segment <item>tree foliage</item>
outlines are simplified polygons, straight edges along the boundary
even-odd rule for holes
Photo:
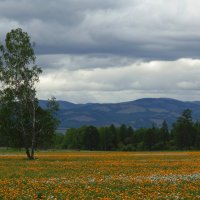
[[[34,64],[36,58],[34,53],[33,46],[30,41],[30,37],[27,33],[22,31],[23,30],[19,28],[12,31],[6,34],[5,44],[0,44],[0,79],[2,90],[1,88],[0,97],[1,102],[0,107],[0,124],[1,134],[3,133],[9,140],[9,145],[21,147],[23,146],[26,150],[27,157],[30,159],[34,159],[34,151],[39,138],[43,138],[40,136],[47,133],[42,132],[44,124],[46,125],[45,130],[51,126],[51,130],[55,129],[56,126],[54,122],[57,121],[51,116],[52,110],[45,111],[40,108],[36,96],[36,84],[39,80],[39,76],[42,72],[41,68]],[[47,122],[44,122],[44,118],[48,118],[49,125],[47,125]]]
[[[192,111],[188,109],[185,109],[182,114],[175,123],[174,122],[173,128],[175,135],[175,140],[176,144],[179,149],[188,149],[192,148],[193,145],[194,147],[195,139],[195,133],[194,124],[192,120]]]

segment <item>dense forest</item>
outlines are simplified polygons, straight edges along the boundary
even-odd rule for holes
[[[187,150],[200,149],[200,123],[192,121],[192,114],[191,110],[187,109],[188,110],[184,110],[182,114],[173,125],[170,131],[166,121],[163,122],[161,127],[157,127],[153,124],[151,128],[141,128],[136,130],[123,124],[119,128],[112,125],[108,127],[102,127],[98,128],[93,126],[86,126],[79,128],[72,128],[67,131],[65,135],[57,135],[57,141],[56,143],[57,147],[65,149],[90,150],[99,150],[108,151],[112,150],[133,151],[140,151],[163,150]]]
[[[69,128],[65,134],[58,133],[54,134],[50,134],[44,139],[42,143],[38,141],[37,149],[46,149],[50,148],[59,149],[84,150],[90,150],[113,151],[117,150],[124,151],[142,151],[165,150],[191,150],[200,149],[200,123],[192,120],[192,111],[188,109],[183,111],[182,115],[175,122],[170,130],[168,128],[167,122],[164,120],[161,127],[157,127],[153,124],[151,128],[142,128],[135,130],[131,127],[123,124],[119,127],[112,125],[105,127],[85,126],[78,128]],[[0,146],[3,147],[11,146],[17,148],[21,148],[20,142],[16,143],[16,141],[12,143],[8,141],[10,139],[6,135],[1,132],[0,135]]]

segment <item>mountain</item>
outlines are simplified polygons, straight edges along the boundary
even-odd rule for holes
[[[61,120],[60,129],[66,129],[72,127],[79,127],[85,125],[105,126],[113,124],[117,126],[121,125],[123,123],[131,126],[135,128],[145,127],[149,127],[153,124],[160,126],[165,119],[168,122],[169,126],[180,116],[183,110],[187,109],[191,109],[193,112],[193,120],[200,120],[200,102],[196,101],[192,102],[187,102],[179,101],[174,99],[162,98],[145,98],[143,99],[139,99],[134,101],[118,103],[106,103],[102,104],[98,103],[76,104],[64,101],[58,101],[60,108],[58,114],[58,118]],[[40,100],[40,104],[42,107],[46,107],[47,101],[43,100]]]

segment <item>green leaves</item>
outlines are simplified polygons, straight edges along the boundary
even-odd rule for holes
[[[11,86],[16,90],[18,90],[21,85],[25,85],[31,89],[35,88],[34,87],[35,82],[39,82],[39,74],[43,72],[42,71],[38,66],[34,65],[35,61],[35,57],[34,52],[32,45],[30,41],[30,38],[27,33],[22,31],[22,29],[18,28],[19,29],[12,30],[6,35],[5,44],[0,46],[1,57],[0,58],[0,79],[5,85],[5,87],[11,87]],[[30,65],[32,64],[33,66]]]
[[[15,56],[19,58],[19,57],[23,57],[23,58],[27,65],[28,64],[35,61],[34,51],[30,42],[30,38],[26,32],[23,32],[21,28],[17,28],[19,29],[11,30],[11,32],[7,33],[6,38],[6,48],[11,54],[9,55]]]
[[[36,84],[39,80],[39,76],[43,71],[35,63],[36,58],[34,54],[33,45],[31,44],[29,35],[19,28],[12,30],[6,35],[5,44],[0,46],[0,80],[3,87],[0,93],[0,97],[1,101],[0,106],[0,119],[3,118],[4,122],[0,120],[0,131],[3,130],[13,142],[11,143],[21,148],[23,146],[29,159],[34,159],[34,151],[37,145],[38,145],[52,137],[59,121],[53,116],[56,110],[57,112],[58,106],[54,98],[49,101],[48,109],[44,110],[39,107],[37,98],[36,97]]]

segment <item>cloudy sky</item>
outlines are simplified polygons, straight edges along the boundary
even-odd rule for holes
[[[99,0],[0,0],[0,41],[3,41],[7,32],[14,28],[20,27],[30,35],[32,40],[36,43],[35,51],[37,58],[37,63],[43,70],[38,87],[38,97],[44,100],[54,95],[57,99],[80,103],[95,102],[116,102],[129,101],[140,98],[149,97],[163,97],[174,98],[182,100],[200,100],[200,0]]]

